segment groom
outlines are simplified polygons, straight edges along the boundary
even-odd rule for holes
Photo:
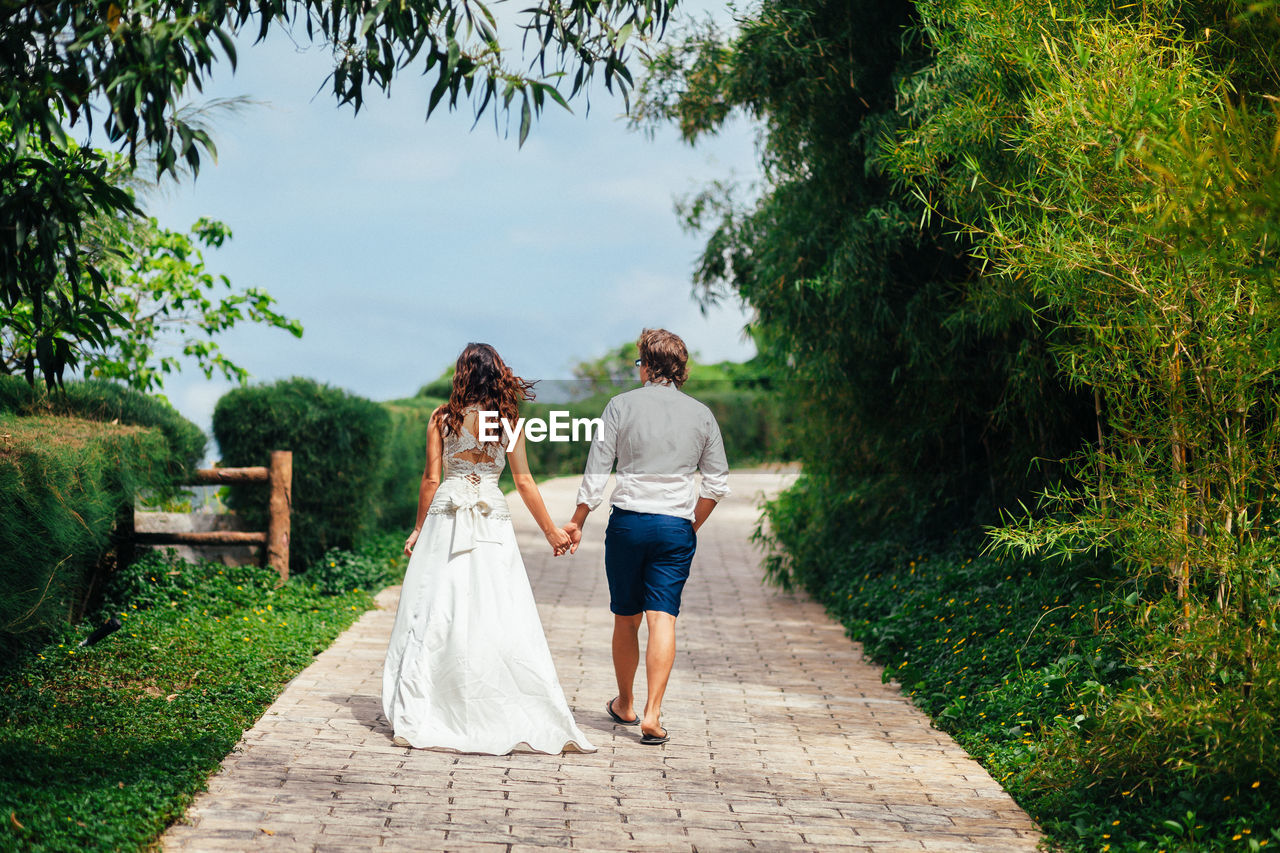
[[[643,744],[665,744],[669,735],[660,722],[662,701],[675,656],[675,624],[696,544],[696,532],[728,491],[727,464],[720,430],[709,408],[678,390],[688,378],[686,345],[677,335],[662,329],[644,329],[638,341],[640,377],[644,386],[612,398],[602,414],[603,427],[592,442],[572,521],[564,527],[572,539],[570,553],[576,552],[588,513],[601,503],[611,469],[617,461],[616,481],[605,539],[605,563],[614,620],[612,650],[619,695],[606,704],[607,713],[620,725],[640,724]],[[646,653],[647,696],[642,719],[636,714],[633,682],[639,660],[638,630],[645,620],[649,626]],[[701,484],[695,482],[695,471],[701,471]]]

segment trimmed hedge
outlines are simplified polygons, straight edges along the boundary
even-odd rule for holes
[[[291,571],[304,571],[332,548],[352,549],[377,523],[379,488],[391,418],[381,405],[313,380],[296,377],[271,384],[233,389],[218,401],[213,416],[213,431],[221,452],[221,464],[231,467],[267,465],[272,450],[290,450],[293,454],[293,472],[290,555]],[[254,528],[265,529],[267,497],[261,485],[232,486],[228,504]]]
[[[164,436],[168,444],[170,473],[177,477],[196,467],[205,453],[207,438],[201,429],[183,417],[165,401],[108,381],[67,382],[61,390],[49,392],[42,387],[30,387],[23,378],[15,376],[0,376],[0,412],[21,415],[56,415],[77,417],[86,420],[157,428]]]
[[[113,534],[118,518],[142,490],[163,494],[172,489],[175,477],[196,464],[203,453],[206,439],[202,432],[162,401],[108,382],[73,382],[54,392],[28,386],[21,377],[0,376],[0,549],[0,657],[12,661],[20,648],[41,641],[57,624],[77,620],[92,603],[104,574],[115,564]]]
[[[431,412],[445,401],[440,398],[423,396],[381,403],[390,416],[391,424],[378,487],[377,510],[377,525],[380,530],[411,530],[416,519],[418,487],[424,469],[427,425]]]
[[[101,574],[100,565],[112,545],[112,533],[122,509],[130,505],[139,489],[161,486],[169,481],[170,450],[161,432],[136,426],[103,424],[67,417],[18,417],[0,414],[0,500],[5,508],[0,517],[0,645],[6,653],[29,641],[38,641],[48,629],[60,622],[75,621],[86,611]]]

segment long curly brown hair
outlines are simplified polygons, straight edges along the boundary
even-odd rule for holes
[[[469,343],[457,359],[449,400],[441,411],[441,427],[445,436],[461,430],[466,408],[474,407],[487,411],[497,411],[500,417],[514,425],[517,419],[520,401],[534,400],[533,383],[518,377],[504,362],[492,346],[482,343]]]

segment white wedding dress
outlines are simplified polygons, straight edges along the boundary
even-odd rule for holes
[[[499,443],[480,443],[466,428],[443,438],[443,475],[410,558],[384,665],[382,701],[396,744],[500,755],[519,749],[554,754],[568,750],[586,752],[596,750],[577,726],[560,687],[515,536],[506,501],[497,483],[506,458]]]

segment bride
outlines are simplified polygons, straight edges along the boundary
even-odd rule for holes
[[[421,483],[416,527],[404,545],[410,557],[384,665],[382,703],[398,745],[501,755],[520,748],[545,753],[596,750],[577,726],[560,687],[516,541],[506,501],[497,481],[506,460],[510,463],[516,489],[558,557],[569,549],[570,536],[552,523],[527,464],[523,434],[505,455],[500,440],[480,441],[478,412],[491,411],[515,424],[520,401],[532,398],[531,384],[513,374],[491,345],[470,343],[458,357],[449,400],[432,414],[428,428],[426,467]]]

